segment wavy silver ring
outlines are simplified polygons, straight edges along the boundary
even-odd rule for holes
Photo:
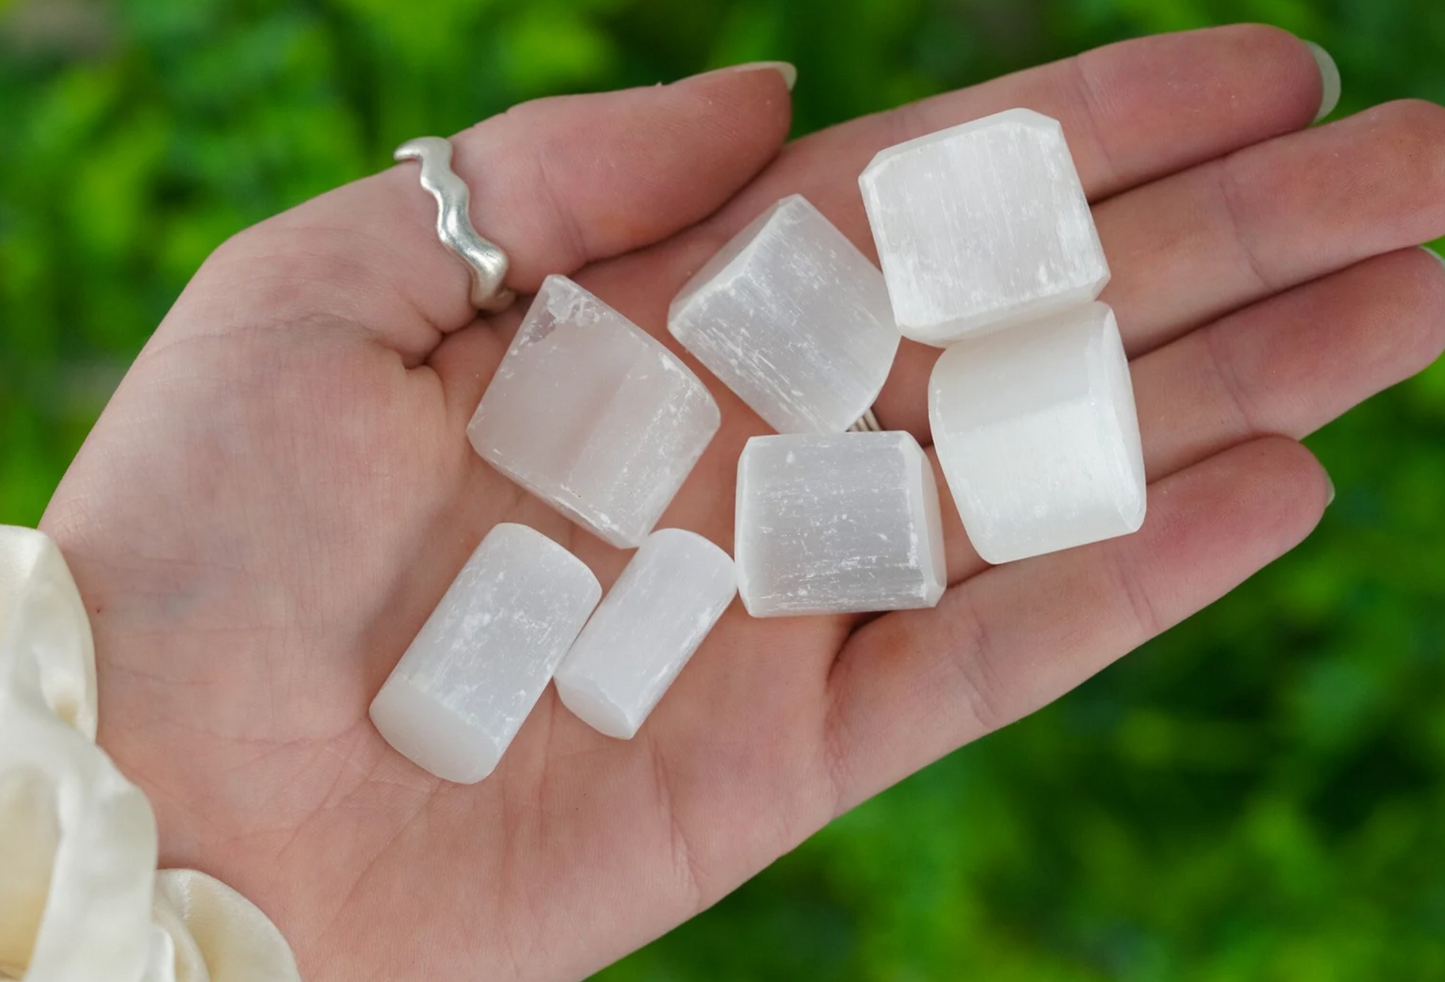
[[[497,312],[511,305],[516,295],[503,286],[509,263],[508,257],[501,248],[478,233],[470,220],[468,187],[451,168],[453,148],[449,140],[440,137],[426,136],[407,141],[395,150],[394,159],[399,162],[418,158],[421,164],[420,183],[436,200],[438,207],[436,230],[440,241],[469,268],[471,282],[470,300],[474,307],[483,312]]]

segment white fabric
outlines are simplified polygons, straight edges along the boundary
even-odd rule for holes
[[[47,537],[34,530],[0,526],[0,872],[0,979],[49,982],[300,982],[292,953],[279,932],[259,909],[216,879],[192,870],[156,871],[157,834],[153,812],[143,793],[123,777],[94,741],[97,720],[93,642],[85,609],[61,553]]]
[[[0,526],[0,690],[38,693],[52,712],[93,742],[96,734],[97,710],[93,643],[86,611],[64,559],[49,537],[30,529]]]
[[[214,878],[193,870],[162,870],[155,875],[154,917],[172,942],[170,957],[152,966],[143,982],[282,982],[299,978],[291,951],[276,927],[260,910],[235,891]]]

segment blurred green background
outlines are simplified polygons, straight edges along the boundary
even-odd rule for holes
[[[1039,714],[932,767],[839,821],[707,914],[603,974],[606,981],[710,979],[1269,980],[1445,980],[1445,363],[1310,439],[1340,489],[1320,531],[1301,548],[1228,598]],[[386,165],[393,145],[420,132],[451,132],[523,98],[659,81],[755,57],[797,62],[796,133],[1132,35],[1247,19],[1268,21],[1324,43],[1345,76],[1342,113],[1405,95],[1445,102],[1445,4],[1437,0],[1019,0],[308,0],[0,0],[0,522],[33,523],[121,373],[203,257],[231,232],[322,190]]]

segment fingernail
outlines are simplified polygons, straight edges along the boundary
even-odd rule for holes
[[[1321,45],[1304,39],[1304,44],[1308,47],[1318,66],[1322,82],[1322,94],[1320,107],[1315,117],[1316,122],[1328,116],[1337,106],[1341,95],[1342,87],[1341,76],[1337,65],[1332,56]]]
[[[1327,499],[1325,505],[1326,509],[1333,503],[1336,497],[1336,488],[1334,483],[1327,471],[1324,475],[1327,487]]]
[[[717,69],[702,73],[693,78],[726,73],[735,73],[768,70],[774,70],[780,73],[788,90],[792,92],[797,78],[797,67],[791,63],[784,61],[757,61]]]
[[[1445,255],[1430,246],[1426,246],[1422,245],[1420,248],[1441,263],[1442,266],[1445,266]]]

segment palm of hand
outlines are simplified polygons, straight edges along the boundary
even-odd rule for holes
[[[712,902],[838,813],[958,745],[1031,710],[1217,596],[1296,543],[1320,517],[1327,483],[1297,438],[1438,354],[1445,275],[1411,244],[1445,231],[1442,112],[1406,103],[1301,135],[1319,100],[1318,73],[1301,44],[1280,32],[1248,27],[1134,42],[810,137],[771,160],[787,128],[786,92],[774,71],[709,76],[668,88],[550,101],[487,122],[461,139],[458,167],[472,184],[479,228],[510,247],[515,285],[533,289],[547,271],[568,271],[646,328],[662,335],[666,304],[691,269],[770,200],[801,190],[862,246],[868,239],[853,179],[880,146],[1012,105],[1027,104],[1063,118],[1116,272],[1109,294],[1130,344],[1151,482],[1151,518],[1139,536],[987,571],[950,515],[950,591],[938,609],[860,621],[837,618],[754,621],[735,604],[633,742],[611,741],[588,730],[547,691],[494,776],[469,788],[437,782],[392,752],[368,723],[366,705],[471,548],[498,521],[529,523],[565,543],[610,583],[627,558],[558,517],[477,460],[461,433],[520,316],[468,323],[464,277],[429,236],[431,213],[411,171],[395,170],[336,192],[238,237],[206,265],[143,353],[56,496],[44,523],[69,556],[97,627],[103,745],[149,793],[161,820],[163,865],[198,865],[256,901],[288,935],[309,978],[571,977],[599,967]],[[724,426],[664,520],[730,545],[736,455],[764,425],[715,383]],[[929,352],[907,345],[878,409],[886,424],[928,438],[922,393]],[[1270,175],[1328,155],[1335,171],[1294,192]],[[1404,162],[1417,168],[1409,193],[1359,184]],[[1371,331],[1383,308],[1396,318],[1391,345]],[[1391,140],[1360,150],[1362,128]],[[1296,229],[1308,200],[1316,225]]]

